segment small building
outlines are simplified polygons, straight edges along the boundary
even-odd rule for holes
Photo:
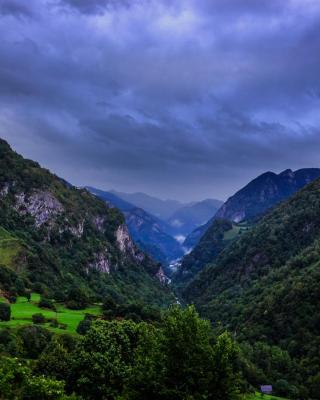
[[[261,385],[260,387],[261,393],[269,395],[273,394],[272,393],[272,385]]]

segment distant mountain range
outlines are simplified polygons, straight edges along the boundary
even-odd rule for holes
[[[206,223],[216,213],[223,203],[222,201],[214,199],[207,199],[202,201],[185,205],[175,211],[167,221],[171,228],[173,234],[176,234],[186,236],[195,229],[200,226]]]
[[[119,197],[113,192],[109,192],[90,187],[86,188],[95,195],[109,204],[120,209],[124,215],[131,235],[136,243],[139,247],[165,266],[166,266],[173,260],[182,257],[184,253],[183,249],[179,242],[173,237],[166,232],[170,230],[166,223],[139,207],[124,200]]]
[[[113,206],[118,208],[124,213],[129,230],[133,238],[140,248],[147,252],[156,260],[167,266],[173,261],[182,257],[186,251],[183,242],[186,235],[198,226],[212,218],[221,204],[223,203],[219,200],[209,199],[199,202],[188,203],[186,204],[173,200],[163,200],[141,193],[128,194],[114,191],[104,191],[91,187],[86,187],[89,191]],[[167,273],[171,272],[167,269]]]
[[[147,212],[162,220],[167,220],[170,216],[186,204],[179,202],[180,201],[170,199],[164,200],[139,192],[135,193],[125,193],[112,190],[108,192],[136,206],[143,209]]]

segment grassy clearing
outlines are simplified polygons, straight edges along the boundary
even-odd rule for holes
[[[278,397],[267,395],[262,395],[262,394],[257,392],[257,393],[245,396],[243,399],[244,400],[289,400],[287,399],[286,399]]]
[[[0,264],[10,267],[12,267],[16,258],[21,250],[21,245],[18,239],[9,234],[4,228],[0,227]]]
[[[227,241],[234,240],[239,234],[243,233],[249,229],[249,228],[246,222],[241,222],[243,223],[233,224],[233,225],[232,229],[224,233],[224,240]]]
[[[37,305],[40,299],[40,295],[33,292],[30,303],[25,297],[18,297],[16,303],[11,305],[11,320],[7,322],[0,322],[0,327],[10,327],[15,328],[32,323],[32,315],[36,313],[42,313],[47,318],[56,318],[59,323],[68,325],[67,326],[66,330],[50,327],[48,323],[42,325],[53,331],[62,333],[66,331],[73,333],[75,333],[78,325],[86,313],[94,315],[101,315],[101,307],[98,305],[93,305],[83,310],[71,310],[66,308],[63,304],[55,303],[57,312],[51,310],[39,308]]]
[[[224,240],[229,241],[229,240],[233,240],[239,233],[241,228],[239,226],[235,225],[233,225],[232,229],[224,233]]]

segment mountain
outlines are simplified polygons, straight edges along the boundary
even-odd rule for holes
[[[104,191],[88,186],[84,187],[90,192],[110,205],[110,206],[115,207],[122,211],[129,211],[137,207],[135,205],[128,202],[119,197],[112,192]]]
[[[170,301],[170,295],[167,288],[160,283],[163,273],[160,267],[134,245],[122,215],[117,209],[108,207],[105,202],[97,198],[84,189],[77,189],[41,167],[36,162],[25,159],[11,150],[6,141],[0,140],[0,287],[2,291],[13,292],[22,286],[51,294],[56,291],[64,293],[74,286],[81,287],[91,296],[101,299],[108,295],[120,301],[140,300],[150,302],[164,303]]]
[[[283,200],[288,198],[304,186],[320,176],[320,169],[316,168],[307,168],[294,171],[288,169],[278,174],[271,172],[267,172],[259,176],[243,188],[237,192],[234,196],[230,197],[218,211],[214,218],[225,219],[236,222],[253,219],[258,215],[262,214],[269,209]]]
[[[156,260],[162,263],[167,273],[171,272],[166,267],[171,261],[183,256],[184,252],[181,245],[173,237],[166,233],[169,229],[164,222],[140,208],[121,199],[112,192],[106,192],[88,186],[88,190],[103,200],[114,206],[119,208],[124,214],[129,231],[132,237],[138,246]]]
[[[124,200],[130,203],[135,205],[136,207],[141,208],[160,219],[165,220],[169,218],[172,214],[184,205],[178,201],[174,200],[164,200],[142,193],[126,193],[114,191],[109,192]]]
[[[221,329],[227,328],[236,335],[238,342],[245,340],[254,343],[264,342],[272,346],[279,346],[284,357],[290,357],[296,370],[295,384],[303,384],[307,387],[314,387],[319,380],[319,351],[320,335],[320,203],[320,179],[317,179],[264,216],[260,221],[229,246],[188,285],[183,293],[185,301],[194,302],[200,312],[214,322],[217,327],[222,324]],[[278,366],[284,376],[287,362],[282,358],[284,364]]]
[[[208,253],[216,254],[215,249],[206,249],[206,246],[210,246],[210,237],[215,236],[215,231],[218,225],[214,222],[218,219],[231,221],[235,223],[240,223],[244,221],[252,221],[280,202],[288,198],[300,189],[320,176],[320,169],[312,168],[305,168],[294,172],[288,169],[279,174],[271,172],[267,172],[259,176],[226,201],[211,220],[198,228],[188,235],[183,244],[185,248],[194,249],[192,253],[187,256],[186,263],[182,263],[182,268],[187,267],[192,259],[197,259],[197,269],[200,270],[206,263],[214,261],[213,258],[208,259]]]
[[[204,224],[214,216],[219,208],[222,206],[223,202],[219,200],[213,199],[206,199],[206,200],[183,206],[171,215],[171,216],[167,221],[171,228],[172,228],[172,232],[181,235],[187,235],[195,229],[200,226]]]

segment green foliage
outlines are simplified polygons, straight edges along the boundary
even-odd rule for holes
[[[45,308],[55,310],[55,308],[54,304],[52,300],[44,297],[41,297],[40,302],[39,300],[38,306],[41,308]]]
[[[79,322],[79,323],[76,330],[78,334],[83,335],[84,335],[88,332],[91,327],[93,321],[93,317],[92,316],[87,314],[83,320]]]
[[[9,321],[11,316],[11,308],[9,304],[5,303],[0,303],[0,321]]]
[[[104,315],[107,319],[122,318],[126,319],[130,319],[136,322],[143,321],[159,321],[161,318],[161,313],[159,308],[149,305],[147,305],[141,302],[139,303],[136,302],[123,304],[119,304],[115,303],[113,299],[107,297],[102,306]]]
[[[66,396],[64,389],[64,382],[55,380],[41,376],[33,376],[31,371],[27,364],[17,359],[7,358],[2,358],[0,361],[0,399],[7,400],[16,400],[20,399],[25,400],[64,400],[71,399],[76,400],[75,396]]]
[[[237,350],[232,340],[227,334],[223,334],[215,340],[209,323],[200,319],[194,308],[190,307],[184,310],[178,307],[173,307],[167,314],[159,326],[143,322],[137,323],[130,321],[100,321],[94,322],[73,353],[68,381],[68,386],[82,395],[86,399],[144,399],[208,399],[225,400],[237,397],[237,384],[238,378],[237,361]]]
[[[23,347],[23,357],[28,358],[35,359],[39,357],[42,352],[50,341],[52,336],[52,333],[46,329],[40,326],[35,325],[26,326],[21,328],[17,331],[17,334],[22,341]]]
[[[241,342],[249,341],[258,355],[260,350],[254,343],[263,342],[270,346],[271,355],[265,360],[276,359],[278,366],[271,362],[270,366],[260,366],[257,359],[252,362],[259,366],[253,381],[257,383],[258,377],[263,377],[274,386],[279,392],[293,398],[307,398],[313,390],[312,386],[316,380],[320,363],[320,355],[318,351],[320,340],[320,318],[319,314],[320,302],[320,272],[319,268],[320,250],[320,181],[317,180],[295,195],[292,199],[276,208],[267,215],[254,227],[220,254],[214,263],[205,268],[184,291],[185,301],[194,301],[201,314],[237,334],[237,339]],[[314,399],[320,397],[313,394]]]

